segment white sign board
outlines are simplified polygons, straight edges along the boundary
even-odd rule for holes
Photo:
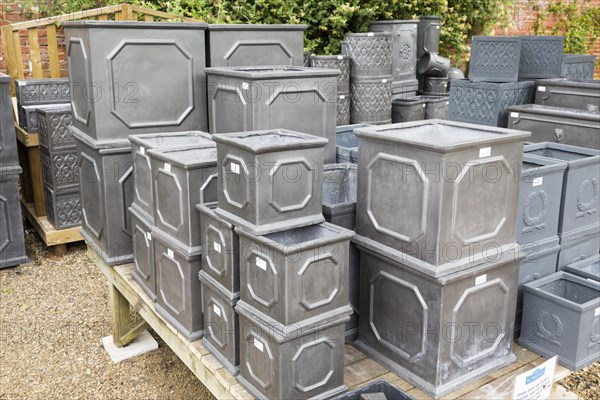
[[[513,399],[518,400],[541,400],[548,399],[552,391],[554,380],[554,374],[557,360],[556,356],[531,370],[517,376],[515,380]]]

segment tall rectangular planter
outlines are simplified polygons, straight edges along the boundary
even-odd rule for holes
[[[525,132],[438,120],[428,120],[354,130],[359,142],[357,214],[356,233],[435,265],[463,265],[465,260],[474,261],[512,244],[515,237],[515,223],[523,142],[530,135]]]
[[[304,32],[307,28],[307,25],[291,24],[210,24],[206,33],[207,37],[208,56],[207,65],[213,67],[257,66],[272,65],[303,66]]]
[[[564,45],[564,37],[560,36],[520,36],[522,43],[519,70],[519,81],[525,80],[551,78],[556,78],[560,77]]]
[[[23,106],[32,105],[52,104],[63,103],[69,103],[71,99],[70,96],[70,84],[68,78],[45,78],[41,79],[31,79],[15,80],[15,92],[18,104]]]
[[[10,86],[10,77],[0,72],[0,165],[18,165],[19,161],[18,156],[14,124],[13,107]]]
[[[596,61],[596,55],[563,54],[560,77],[572,79],[593,79]]]
[[[560,272],[524,285],[524,302],[522,326],[522,333],[518,343],[522,346],[536,353],[548,358],[558,355],[558,363],[572,370],[578,370],[600,359],[600,349],[598,342],[600,316],[598,312],[600,305],[600,282],[584,279],[564,272]]]
[[[598,281],[600,281],[600,256],[599,254],[583,259],[574,263],[569,264],[564,267],[563,271],[579,276],[583,278]]]
[[[469,72],[468,76],[470,81],[507,82],[517,82],[519,73],[519,65],[521,54],[521,40],[519,37],[497,36],[473,36],[472,41],[471,56],[469,64]]]
[[[26,252],[20,202],[18,185],[19,175],[22,170],[17,164],[12,166],[4,166],[0,170],[0,241],[3,245],[0,249],[0,269],[15,266],[29,261]],[[0,112],[4,111],[3,107]]]
[[[574,146],[587,147],[593,149],[600,149],[600,113],[581,110],[570,109],[534,104],[515,106],[509,108],[510,114],[508,128],[530,131],[532,135],[529,142],[555,142]]]
[[[44,184],[44,191],[45,207],[48,220],[53,227],[57,230],[75,227],[82,225],[82,208],[80,191],[78,187],[56,191]]]
[[[419,20],[383,20],[381,21],[374,21],[369,23],[369,31],[376,32],[388,32],[392,33],[392,65],[393,89],[401,89],[403,81],[416,80],[417,48],[418,24]]]
[[[543,105],[568,108],[598,112],[600,107],[600,80],[584,80],[566,79],[562,78],[560,79],[546,79],[537,81],[537,88],[535,98],[535,103]]]
[[[140,286],[152,301],[156,301],[157,297],[156,276],[156,272],[154,260],[154,242],[152,236],[153,223],[146,218],[144,214],[134,202],[129,209],[132,223],[132,237],[134,256],[134,269],[132,273],[132,277]]]
[[[208,24],[201,23],[86,21],[64,22],[69,69],[69,78],[72,86],[71,101],[73,109],[73,125],[94,140],[101,141],[125,139],[132,134],[172,131],[207,130],[206,102],[204,97],[206,53],[204,34]]]
[[[71,107],[69,103],[64,103],[48,106],[39,106],[37,109],[38,129],[40,146],[47,149],[50,152],[55,152],[75,149],[75,140],[71,132],[68,128],[72,122]]]
[[[569,233],[561,235],[561,251],[558,258],[557,267],[557,271],[563,270],[568,265],[573,263],[600,253],[600,223],[595,224],[579,230],[571,231]]]

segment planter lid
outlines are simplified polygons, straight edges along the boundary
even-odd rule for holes
[[[72,109],[70,103],[59,103],[57,104],[38,105],[34,107],[37,108],[37,112],[44,113],[44,114],[49,113],[70,113]]]
[[[529,154],[541,157],[555,159],[568,163],[568,169],[571,169],[600,163],[600,150],[575,146],[551,142],[541,142],[524,146],[524,154]]]
[[[600,80],[577,79],[559,78],[554,78],[550,79],[541,79],[536,81],[538,87],[551,86],[570,87],[587,88],[597,90],[599,91],[596,97],[600,97]]]
[[[209,24],[208,27],[209,31],[227,31],[231,30],[242,31],[259,31],[263,30],[270,31],[280,31],[284,30],[289,31],[303,31],[307,29],[307,25],[301,24]]]
[[[419,20],[378,20],[370,22],[369,21],[369,25],[387,25],[406,24],[415,24],[419,22]]]
[[[101,28],[124,29],[185,29],[206,30],[209,24],[197,22],[146,22],[124,21],[100,21],[86,20],[84,21],[71,21],[63,22],[62,25],[66,28]]]
[[[187,170],[196,169],[205,166],[214,166],[217,162],[217,153],[216,146],[210,144],[206,145],[189,145],[185,147],[167,148],[158,148],[148,151],[148,155],[152,158],[183,168]]]
[[[534,178],[559,172],[564,172],[569,164],[560,160],[541,157],[525,153],[523,156],[521,175],[521,181],[525,183],[533,183]]]
[[[528,114],[542,115],[581,120],[600,122],[600,113],[584,110],[559,107],[536,104],[526,104],[522,105],[518,105],[509,107],[508,110],[512,112],[516,112]]]
[[[123,139],[100,141],[96,140],[84,133],[73,125],[68,126],[68,128],[76,140],[80,141],[87,146],[97,150],[109,150],[116,153],[123,152],[131,151],[131,144],[128,139]]]
[[[256,154],[308,148],[322,148],[328,143],[327,139],[303,133],[282,129],[271,129],[273,130],[253,131],[236,133],[220,134],[214,134],[213,138],[215,142],[224,144],[235,147],[241,148]]]
[[[444,153],[464,149],[491,145],[491,144],[521,141],[530,136],[529,132],[516,130],[441,120],[434,119],[428,120],[378,126],[369,128],[363,128],[355,130],[355,134],[359,137],[394,143],[400,143]]]
[[[190,146],[191,145],[216,145],[213,141],[211,135],[207,133],[199,131],[185,131],[183,132],[174,132],[158,133],[134,135],[129,136],[129,141],[147,149],[158,148]]]
[[[213,75],[242,78],[250,80],[270,79],[279,78],[285,79],[290,78],[330,77],[338,77],[341,73],[339,69],[332,69],[316,68],[297,66],[285,66],[254,66],[222,67],[213,67],[204,69],[207,75]]]

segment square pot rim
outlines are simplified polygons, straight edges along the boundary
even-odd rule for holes
[[[214,141],[219,144],[223,144],[229,146],[247,151],[253,154],[260,154],[311,148],[324,148],[328,141],[328,139],[300,132],[284,129],[271,129],[267,130],[260,130],[240,132],[235,132],[212,135]],[[242,139],[254,136],[270,135],[268,134],[282,135],[286,135],[294,137],[298,139],[287,143],[263,143],[247,144]]]
[[[568,164],[567,170],[574,168],[582,167],[600,163],[600,150],[552,142],[539,142],[541,143],[536,143],[525,145],[523,151],[524,155],[533,150],[548,149],[552,149],[567,152],[575,153],[584,155],[585,157],[575,160],[568,161],[560,160]],[[536,157],[545,158],[556,159],[556,158],[535,154],[531,154]]]
[[[148,151],[147,153],[151,160],[154,160],[171,164],[172,165],[187,170],[192,170],[208,166],[217,165],[217,153],[216,146],[208,144],[204,145],[199,144],[197,145],[180,146],[155,148]],[[187,163],[181,160],[175,153],[189,151],[198,152],[198,158],[192,162]],[[206,158],[200,157],[206,153],[207,157]],[[214,155],[214,158],[209,156]]]
[[[569,309],[584,312],[594,309],[600,306],[600,281],[594,281],[583,278],[564,271],[560,271],[545,277],[526,283],[522,285],[524,292],[529,293],[545,300],[559,304]],[[559,280],[566,280],[589,288],[598,292],[599,296],[584,303],[579,304],[543,290],[540,288],[543,286]]]
[[[338,77],[342,72],[338,69],[331,69],[284,65],[266,65],[262,66],[243,66],[221,67],[209,67],[204,70],[207,77],[212,76],[217,76],[242,79],[246,79],[250,81],[268,80],[275,79],[285,80],[333,77]]]
[[[172,137],[201,137],[212,141],[212,136],[208,133],[198,130],[192,130],[188,131],[176,131],[156,133],[138,134],[139,135],[134,134],[128,136],[129,141],[133,143],[146,149],[151,149],[159,147],[162,148],[185,146],[183,145],[157,145],[153,143],[153,139],[157,138]]]
[[[209,32],[212,31],[259,31],[263,30],[268,31],[278,31],[282,30],[287,31],[304,31],[309,27],[305,24],[208,24],[208,28]]]
[[[105,21],[84,20],[80,21],[66,21],[61,24],[66,28],[98,28],[121,29],[183,29],[206,30],[208,29],[208,24],[203,22],[148,22],[126,21]]]
[[[540,115],[572,119],[580,119],[600,123],[600,113],[598,113],[586,110],[563,108],[565,107],[550,106],[541,104],[525,104],[521,105],[510,106],[508,109],[510,112],[529,113]]]
[[[59,113],[72,113],[72,108],[71,103],[57,103],[53,104],[49,104],[33,105],[37,108],[37,112],[41,114],[48,115]],[[22,106],[25,107],[32,107],[30,106]]]

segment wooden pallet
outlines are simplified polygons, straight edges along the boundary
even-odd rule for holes
[[[41,217],[46,215],[43,181],[39,143],[39,137],[37,133],[28,133],[15,122],[15,128],[17,140],[19,163],[23,171],[20,178],[22,198],[29,204],[33,204],[35,215]]]
[[[115,267],[108,266],[89,248],[88,254],[108,280],[112,314],[114,323],[113,334],[117,346],[127,345],[138,332],[148,327],[153,329],[181,360],[212,393],[218,399],[251,399],[252,397],[204,346],[200,341],[189,342],[184,338],[167,322],[157,313],[153,302],[132,278],[133,264],[127,264]],[[517,358],[516,362],[499,370],[485,376],[442,398],[457,399],[461,398],[478,399],[512,399],[513,381],[517,375],[542,363],[545,359],[513,343],[513,351]],[[349,391],[381,378],[386,379],[404,391],[418,399],[432,399],[427,395],[361,352],[352,345],[346,345],[344,379]],[[134,327],[131,322],[130,309],[138,312],[145,322]],[[557,365],[556,380],[561,379],[571,372]],[[572,393],[565,393],[564,389],[555,385],[555,389],[561,391],[561,398],[578,398]]]

